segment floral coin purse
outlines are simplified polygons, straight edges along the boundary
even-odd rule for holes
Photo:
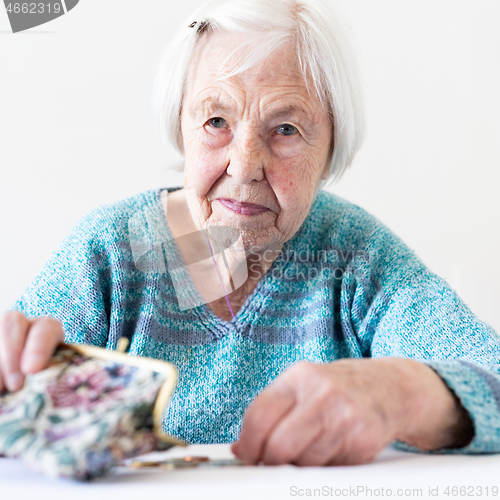
[[[39,373],[28,375],[21,390],[0,396],[0,454],[13,458],[19,458],[34,468],[51,476],[59,476],[85,481],[104,475],[123,460],[155,450],[162,450],[185,443],[162,433],[162,414],[176,385],[177,371],[173,365],[159,360],[133,356],[92,346],[62,344],[51,360],[49,367]]]

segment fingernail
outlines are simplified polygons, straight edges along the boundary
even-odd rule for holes
[[[23,386],[24,378],[21,373],[12,373],[14,374],[9,374],[6,378],[6,385],[9,391],[13,392],[18,390]]]

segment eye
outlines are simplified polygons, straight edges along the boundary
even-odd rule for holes
[[[225,128],[227,127],[227,123],[225,119],[220,117],[215,117],[208,120],[208,125],[211,127],[220,129],[221,128]]]
[[[286,124],[279,125],[276,130],[278,134],[286,136],[290,136],[296,134],[299,130],[294,126],[290,124],[284,123]]]

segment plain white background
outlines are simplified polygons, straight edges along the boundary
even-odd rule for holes
[[[432,270],[445,278],[479,317],[500,331],[500,202],[498,198],[500,177],[500,29],[500,2],[496,0],[377,0],[341,0],[337,2],[350,21],[358,41],[367,107],[368,138],[351,168],[340,182],[329,188],[378,216],[415,251]],[[24,33],[11,34],[6,12],[0,4],[0,282],[0,311],[8,308],[18,298],[80,217],[95,207],[153,187],[182,185],[182,175],[168,170],[179,158],[164,148],[156,134],[151,109],[151,91],[161,52],[172,34],[201,2],[164,0],[82,0],[68,15]]]

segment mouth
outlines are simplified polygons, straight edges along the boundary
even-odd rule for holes
[[[224,198],[217,198],[217,200],[225,207],[235,213],[242,215],[255,215],[269,210],[267,207],[260,205]]]

